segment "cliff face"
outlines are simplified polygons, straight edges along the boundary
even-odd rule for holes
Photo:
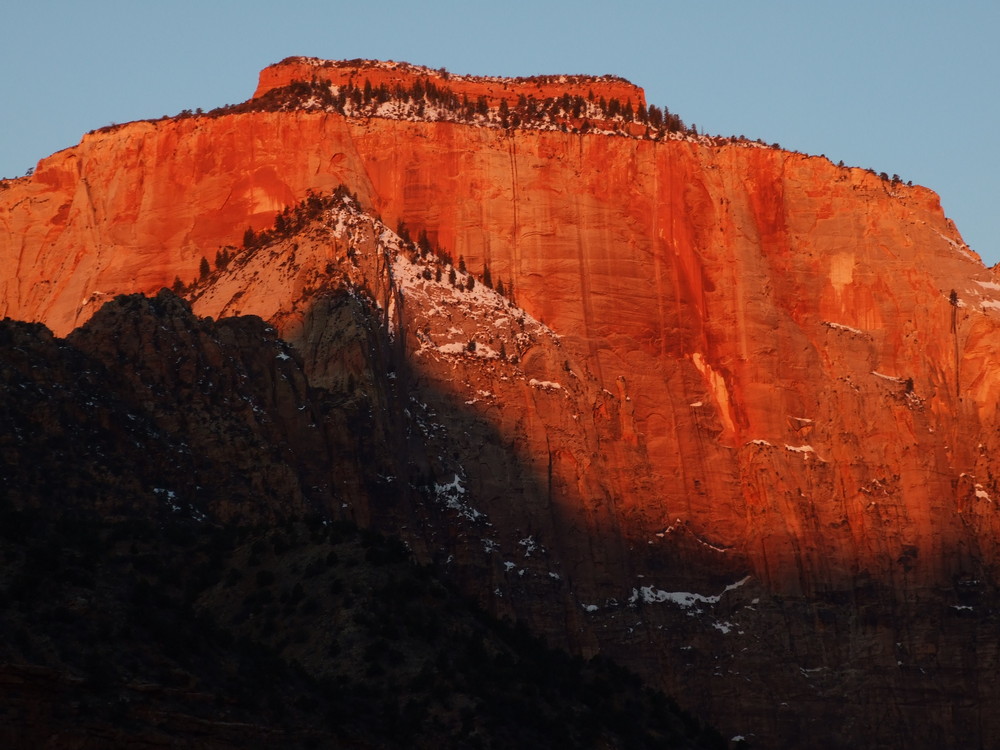
[[[378,415],[377,443],[386,452],[383,492],[405,499],[373,511],[360,488],[350,497],[359,520],[403,532],[421,556],[436,560],[498,612],[516,615],[574,650],[611,653],[688,699],[727,728],[800,741],[819,730],[834,744],[937,736],[958,736],[945,707],[959,696],[971,697],[978,732],[990,722],[978,675],[996,660],[984,634],[998,576],[998,321],[1000,283],[965,246],[932,192],[780,149],[666,133],[628,121],[615,132],[574,132],[573,119],[511,129],[466,122],[345,116],[335,111],[251,111],[126,125],[89,135],[0,192],[0,312],[66,333],[91,316],[105,297],[194,279],[201,263],[307,195],[344,185],[358,196],[281,240],[242,254],[188,292],[200,315],[258,314],[294,345],[312,387],[365,390]],[[401,65],[347,64],[295,59],[263,71],[257,98],[297,80],[319,79],[335,87],[436,85],[490,105],[569,94],[642,102],[641,91],[617,79],[469,79]],[[508,293],[507,300],[458,273],[440,256],[419,252],[388,230],[401,224]],[[840,705],[803,696],[857,696],[853,724],[830,731]],[[728,675],[749,680],[748,687],[716,679]]]

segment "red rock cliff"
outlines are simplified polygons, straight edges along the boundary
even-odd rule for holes
[[[345,184],[390,227],[405,221],[479,274],[488,264],[493,278],[513,285],[518,305],[560,336],[558,345],[537,342],[522,353],[517,387],[475,359],[418,360],[424,382],[473,404],[480,392],[500,395],[482,417],[513,442],[547,484],[534,523],[556,512],[565,519],[554,545],[573,572],[577,591],[623,602],[631,593],[653,604],[684,579],[685,570],[647,567],[671,556],[670,543],[680,532],[720,559],[719,573],[745,570],[768,595],[803,597],[843,595],[877,583],[908,606],[961,580],[999,581],[998,436],[1000,283],[965,246],[932,193],[812,157],[737,142],[472,126],[465,123],[346,117],[334,111],[239,112],[129,125],[88,135],[79,145],[41,161],[32,177],[8,182],[0,196],[0,314],[44,322],[63,335],[90,316],[100,299],[195,278],[201,262],[306,194]],[[294,304],[303,291],[264,264],[253,282],[199,302],[202,314],[257,313],[276,321],[293,340],[305,325]],[[263,71],[257,94],[306,78],[391,85],[438,74],[409,66],[334,64],[295,59]],[[476,80],[451,76],[447,85],[494,102],[520,90],[554,95],[576,86],[642,102],[641,92],[618,80]],[[565,614],[580,648],[629,649],[614,609],[579,600],[589,615]],[[890,669],[894,632],[880,631],[874,650]],[[424,322],[419,305],[406,313],[436,336],[452,324]],[[707,690],[704,702],[723,715],[726,695]],[[832,659],[818,646],[801,657]],[[772,717],[760,721],[773,732],[782,720]],[[482,493],[498,486],[480,477]]]
[[[32,177],[11,182],[2,194],[0,311],[12,317],[44,321],[61,335],[89,316],[96,302],[118,293],[155,290],[179,277],[186,282],[225,244],[237,244],[246,226],[269,225],[275,211],[311,190],[347,184],[388,221],[422,229],[476,272],[488,263],[495,278],[513,281],[520,305],[572,342],[608,391],[627,390],[637,440],[649,457],[657,499],[654,525],[680,517],[708,530],[721,545],[746,545],[784,586],[837,579],[870,566],[857,550],[873,550],[864,537],[873,522],[863,488],[894,475],[894,492],[949,499],[940,511],[960,506],[961,474],[975,476],[993,437],[977,437],[996,407],[997,387],[990,340],[998,303],[993,277],[964,247],[930,191],[888,183],[864,171],[837,168],[824,159],[763,148],[527,130],[505,131],[457,124],[348,119],[329,113],[254,113],[129,125],[86,136],[80,145],[43,160]],[[823,534],[813,555],[791,541],[804,532],[785,507],[834,480],[847,504],[821,507],[813,524],[840,529],[833,539]],[[940,547],[959,515],[939,519],[909,511],[906,545]],[[745,484],[759,470],[797,476],[794,489]],[[844,438],[845,411],[870,417]],[[950,567],[924,557],[931,577],[950,574]],[[902,418],[907,439],[886,440],[885,418],[895,434]],[[958,290],[956,334],[948,294]],[[960,425],[970,438],[940,440]],[[827,549],[841,535],[846,549]]]
[[[424,85],[431,83],[473,100],[484,97],[491,106],[498,106],[503,99],[512,107],[522,96],[540,99],[573,95],[589,98],[617,99],[623,104],[630,101],[633,106],[646,106],[644,90],[616,76],[553,75],[517,78],[453,75],[443,70],[435,70],[403,63],[365,60],[329,61],[312,58],[292,57],[262,70],[253,98],[259,98],[269,91],[299,81],[321,80],[335,86],[351,85],[361,88],[367,80],[374,88],[383,84],[393,90],[398,87],[409,89],[418,81]]]

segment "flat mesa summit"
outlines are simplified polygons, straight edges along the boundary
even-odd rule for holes
[[[96,336],[99,309],[117,296],[173,288],[201,317],[259,316],[289,345],[310,384],[357,406],[370,465],[340,452],[302,482],[295,501],[404,538],[414,552],[496,615],[512,617],[572,653],[615,658],[722,730],[768,747],[978,746],[1000,732],[995,690],[1000,478],[1000,281],[963,242],[932,190],[756,142],[699,135],[629,82],[610,76],[471,77],[399,63],[291,58],[264,70],[251,100],[217,110],[105,128],[39,163],[33,175],[0,183],[0,315],[43,323],[58,336]],[[310,428],[288,418],[282,445],[297,447],[288,476],[303,476]],[[297,409],[290,396],[268,409]]]

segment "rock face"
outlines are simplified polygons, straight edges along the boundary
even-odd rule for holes
[[[404,535],[422,558],[437,562],[496,612],[519,617],[558,643],[585,654],[605,652],[632,666],[723,727],[771,746],[978,743],[1000,730],[989,685],[998,657],[991,637],[1000,551],[997,423],[1000,284],[963,242],[931,191],[758,144],[686,135],[652,122],[640,90],[616,78],[472,79],[397,64],[333,63],[295,58],[265,70],[251,105],[208,115],[118,126],[41,162],[32,177],[6,182],[0,196],[0,312],[68,333],[93,314],[106,296],[191,281],[220,250],[237,255],[187,290],[196,313],[210,316],[257,315],[291,343],[311,387],[363,391],[370,406],[383,486],[345,489],[357,519]],[[244,230],[269,227],[280,209],[341,185],[354,195],[283,213],[270,238],[237,252]],[[311,443],[293,424],[277,437],[304,454],[328,455],[338,429]],[[263,110],[305,80],[310,98]],[[455,97],[411,99],[415,83]],[[340,101],[318,107],[315,95],[325,90]],[[455,102],[484,99],[485,113]],[[389,229],[422,239],[422,249]]]
[[[67,339],[56,339],[42,325],[0,320],[0,558],[0,598],[0,742],[4,746],[258,748],[366,747],[435,748],[443,746],[725,748],[722,738],[609,661],[583,663],[485,615],[466,595],[442,585],[431,569],[415,567],[404,543],[330,518],[355,514],[358,500],[383,515],[404,513],[405,494],[380,491],[395,471],[392,447],[378,444],[386,422],[366,384],[318,389],[306,385],[300,361],[260,318],[196,319],[186,303],[166,291],[151,299],[137,295],[116,297]],[[328,295],[326,312],[338,316],[340,341],[351,340],[353,306]]]
[[[541,99],[576,95],[589,98],[618,99],[621,104],[631,103],[635,107],[646,106],[644,90],[616,76],[590,76],[554,75],[523,78],[462,76],[403,63],[366,60],[330,61],[313,58],[292,57],[262,70],[253,98],[260,98],[270,91],[284,87],[296,81],[309,81],[316,79],[338,87],[350,85],[360,88],[367,82],[373,87],[384,85],[393,89],[397,87],[408,89],[415,83],[441,87],[453,92],[458,96],[476,100],[483,96],[490,107],[499,106],[504,99],[509,107],[514,108],[521,97]]]

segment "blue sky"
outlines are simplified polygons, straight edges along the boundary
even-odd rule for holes
[[[260,69],[289,55],[400,60],[461,73],[517,76],[550,73],[617,74],[645,88],[649,102],[665,106],[707,133],[748,137],[903,177],[936,190],[968,243],[991,265],[1000,261],[1000,147],[995,130],[1000,119],[1000,1],[956,0],[948,4],[921,0],[760,1],[560,2],[509,0],[495,3],[365,0],[263,1],[34,0],[5,7],[0,55],[0,176],[16,177],[50,153],[77,143],[85,131],[108,124],[239,102],[251,96]]]

